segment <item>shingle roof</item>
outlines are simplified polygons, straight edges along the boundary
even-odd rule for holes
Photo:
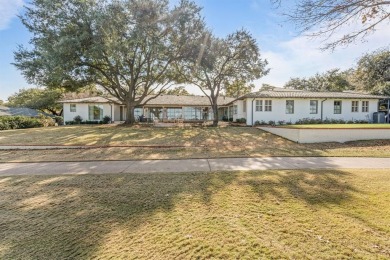
[[[389,98],[385,96],[373,95],[364,93],[354,92],[314,92],[299,90],[276,88],[272,90],[267,90],[250,93],[242,96],[237,99],[240,100],[250,98],[330,98],[351,99],[382,99]]]
[[[68,100],[59,101],[59,103],[120,103],[117,99],[113,98],[97,97],[86,97],[88,98],[83,98]]]
[[[22,107],[10,107],[0,106],[0,116],[18,116],[16,115],[24,116],[35,117],[42,113],[36,110],[28,108]]]
[[[171,95],[161,95],[156,98],[150,100],[144,105],[151,106],[209,106],[211,101],[205,96],[193,96]],[[91,98],[86,98],[60,101],[62,103],[115,103],[120,104],[122,103],[115,98],[95,97],[89,97]],[[235,98],[225,97],[220,96],[217,101],[219,106],[225,105],[233,101]],[[152,97],[153,96],[146,96],[145,100]]]

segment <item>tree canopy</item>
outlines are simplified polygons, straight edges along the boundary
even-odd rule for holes
[[[239,97],[245,94],[247,94],[253,91],[255,87],[256,86],[252,83],[248,83],[242,80],[235,80],[231,82],[226,82],[224,83],[225,89],[225,95],[229,97]]]
[[[326,42],[322,49],[333,49],[339,46],[345,46],[358,40],[364,40],[367,35],[375,31],[379,24],[384,23],[389,23],[390,19],[390,1],[386,0],[297,0],[292,9],[289,9],[286,13],[289,22],[293,22],[301,33],[305,33],[309,36],[314,37],[325,37]],[[270,0],[278,5],[283,4],[283,0]]]
[[[170,95],[191,95],[185,88],[184,86],[179,86],[171,88],[170,88],[163,91],[163,94]]]
[[[203,93],[209,98],[214,114],[213,126],[218,125],[218,96],[224,91],[226,82],[232,82],[236,81],[247,82],[257,79],[268,73],[268,70],[266,69],[267,61],[261,58],[260,51],[255,39],[245,30],[239,30],[229,35],[225,38],[220,38],[213,36],[210,32],[205,32],[203,39],[196,45],[198,56],[192,56],[184,61],[177,68],[183,81],[198,86]]]
[[[354,71],[352,80],[357,89],[370,92],[376,94],[386,95],[390,96],[390,49],[381,49],[364,55],[360,58]]]
[[[61,115],[62,109],[62,105],[57,102],[62,98],[63,92],[59,89],[48,89],[32,88],[27,89],[20,89],[19,92],[15,93],[9,97],[8,96],[8,101],[7,105],[11,107],[25,107],[39,110],[42,112],[49,112],[57,116]]]
[[[199,13],[200,8],[192,2],[185,0],[180,1],[175,7],[170,8],[168,0],[120,0],[116,1],[98,0],[54,0],[50,1],[42,0],[33,0],[21,18],[23,23],[33,35],[31,40],[32,50],[21,46],[15,53],[15,65],[19,68],[30,83],[51,88],[63,87],[68,90],[74,90],[89,84],[95,84],[102,87],[110,94],[116,97],[127,106],[127,116],[126,123],[134,123],[134,108],[161,94],[176,78],[172,65],[187,56],[194,55],[191,43],[200,37],[204,23]]]
[[[311,91],[332,91],[337,92],[354,89],[354,87],[349,80],[349,73],[351,72],[345,71],[340,71],[340,69],[332,69],[322,73],[317,73],[313,76],[308,78],[292,78],[285,84],[285,88],[297,89]]]

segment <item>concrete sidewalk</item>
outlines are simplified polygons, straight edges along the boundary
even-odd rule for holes
[[[262,158],[232,158],[210,159],[161,160],[123,161],[99,161],[77,162],[51,162],[29,163],[0,163],[0,176],[13,175],[44,175],[67,174],[94,174],[117,173],[141,173],[164,172],[200,172],[223,171],[246,170],[288,169],[349,169],[353,168],[362,169],[389,169],[390,174],[390,158],[366,158],[329,157],[266,157]]]

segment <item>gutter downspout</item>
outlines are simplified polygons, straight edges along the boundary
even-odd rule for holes
[[[321,101],[321,121],[323,121],[323,104],[327,99],[327,98]]]
[[[254,117],[253,119],[254,115],[254,109],[253,102],[254,102],[256,98],[255,97],[252,101],[252,109],[251,110],[252,116],[251,120],[252,118],[251,122],[252,120],[252,126],[254,126]]]
[[[112,114],[113,116],[113,112],[112,103],[108,103],[110,104],[110,108],[111,112],[110,110],[111,123],[114,121],[113,118]]]

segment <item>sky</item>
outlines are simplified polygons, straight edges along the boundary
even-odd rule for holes
[[[288,23],[281,12],[288,10],[288,6],[282,6],[282,9],[276,9],[271,5],[269,0],[194,0],[198,5],[203,7],[202,13],[208,26],[218,37],[224,37],[233,32],[243,28],[249,31],[256,40],[260,48],[262,57],[268,60],[270,73],[266,76],[254,82],[257,91],[264,82],[281,88],[292,77],[309,77],[318,72],[322,72],[334,68],[347,69],[354,66],[359,58],[365,54],[390,45],[390,24],[381,24],[373,34],[366,38],[364,42],[358,42],[345,48],[339,48],[334,51],[323,51],[319,49],[322,45],[321,39],[314,40],[298,34],[293,25]],[[23,6],[26,0],[0,0],[0,99],[5,100],[12,94],[23,88],[34,87],[27,83],[19,71],[11,64],[14,60],[13,52],[17,50],[18,45],[27,45],[31,36],[27,29],[22,25],[17,16],[23,12]],[[186,89],[195,94],[200,94],[196,87]]]

